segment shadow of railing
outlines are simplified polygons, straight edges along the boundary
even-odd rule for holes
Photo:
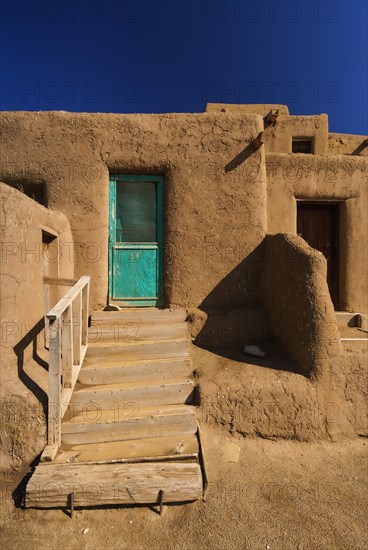
[[[30,346],[32,346],[32,359],[40,366],[48,372],[48,363],[38,354],[38,337],[44,328],[44,318],[41,318],[23,338],[15,345],[13,349],[17,357],[17,362],[18,376],[22,383],[31,391],[41,404],[45,414],[47,410],[47,394],[25,371],[24,367],[25,363],[25,355],[26,349]]]

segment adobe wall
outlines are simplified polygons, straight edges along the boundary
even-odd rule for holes
[[[279,114],[289,116],[289,110],[286,105],[276,104],[238,104],[216,103],[207,103],[206,108],[206,112],[213,113],[225,113],[229,112],[238,113],[245,113],[252,114],[257,113],[264,117],[266,116],[271,109],[275,109],[279,110]]]
[[[275,336],[295,363],[298,371],[309,377],[316,378],[326,371],[331,359],[337,360],[341,353],[340,337],[326,279],[327,269],[327,262],[323,254],[310,247],[303,239],[295,235],[284,234],[266,236],[266,250],[262,276],[262,300],[269,313]]]
[[[67,278],[73,277],[73,240],[68,221],[62,213],[45,208],[26,196],[21,192],[0,182],[0,224],[1,282],[0,286],[1,304],[1,328],[0,409],[2,429],[2,453],[1,467],[6,467],[10,463],[34,457],[44,447],[45,417],[41,405],[45,405],[48,379],[47,366],[47,353],[44,347],[43,323],[44,305],[43,285],[44,253],[42,247],[42,229],[58,235],[58,245],[49,251],[49,260],[57,260],[59,252],[59,276]]]
[[[366,266],[368,261],[366,244],[368,235],[367,210],[367,185],[368,163],[366,159],[353,156],[319,157],[312,155],[267,154],[266,159],[268,199],[268,233],[296,233],[297,199],[330,201],[341,201],[340,214],[340,310],[367,312],[367,299],[368,277]]]
[[[265,166],[263,147],[247,158],[246,148],[263,128],[262,116],[254,114],[185,114],[151,115],[77,114],[62,112],[27,113],[23,112],[7,112],[0,115],[3,142],[0,152],[0,177],[6,182],[26,181],[45,185],[49,206],[64,213],[70,221],[75,247],[75,276],[92,275],[91,307],[98,310],[106,305],[108,288],[107,254],[108,250],[109,173],[165,174],[166,197],[164,285],[165,306],[196,307],[205,300],[220,306],[254,300],[260,264],[252,260],[248,270],[247,280],[240,291],[231,285],[211,293],[230,271],[255,250],[267,231]]]
[[[213,113],[259,113],[263,118],[272,110],[278,110],[278,117],[275,125],[268,126],[265,135],[265,149],[266,153],[292,153],[292,138],[311,138],[313,141],[313,153],[317,155],[325,155],[328,151],[328,116],[324,114],[306,116],[294,115],[290,115],[287,105],[271,104],[238,104],[208,103],[205,111]]]
[[[325,155],[327,151],[328,125],[328,117],[325,113],[320,115],[302,116],[279,116],[275,126],[270,126],[266,132],[266,141],[265,145],[266,153],[292,153],[292,138],[311,138],[313,141],[313,151],[315,155]]]
[[[368,140],[367,136],[361,135],[344,134],[336,133],[329,133],[328,138],[328,147],[327,154],[332,155],[357,155],[365,157],[368,157]]]

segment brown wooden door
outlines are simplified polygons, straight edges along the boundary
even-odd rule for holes
[[[338,205],[314,203],[298,203],[297,208],[297,233],[312,247],[323,253],[327,260],[327,280],[331,297],[335,310],[338,310],[339,276],[339,264],[338,253],[339,247],[338,243],[339,227],[339,209]]]

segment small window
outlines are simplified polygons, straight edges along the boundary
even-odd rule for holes
[[[292,153],[296,153],[313,154],[313,141],[312,139],[304,138],[292,138]]]

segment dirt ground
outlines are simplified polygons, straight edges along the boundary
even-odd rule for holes
[[[22,478],[22,474],[12,474],[2,479],[1,542],[4,548],[33,550],[84,549],[180,550],[185,549],[247,550],[336,549],[362,550],[367,548],[367,533],[365,522],[368,513],[367,462],[368,441],[364,438],[336,443],[325,442],[307,443],[278,440],[251,439],[230,435],[218,427],[204,425],[202,429],[209,480],[206,501],[179,506],[166,506],[161,518],[155,509],[144,507],[132,509],[122,508],[77,510],[72,520],[64,510],[24,510],[15,506],[11,494]]]

